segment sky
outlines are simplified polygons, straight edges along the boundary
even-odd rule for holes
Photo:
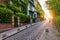
[[[38,1],[40,4],[44,12],[44,14],[46,19],[50,17],[51,17],[51,16],[46,3],[47,0],[38,0]]]

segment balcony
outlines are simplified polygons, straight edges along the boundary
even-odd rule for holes
[[[30,3],[34,4],[34,0],[29,0],[29,2],[32,2]]]
[[[33,5],[32,8],[30,5],[29,9],[30,11],[34,11]]]

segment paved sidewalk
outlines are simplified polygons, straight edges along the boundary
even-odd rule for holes
[[[15,28],[11,30],[4,32],[0,34],[0,40],[1,40],[10,36],[16,34],[16,33],[25,29],[31,26],[30,24],[17,28]],[[33,25],[37,24],[35,23],[31,24]]]

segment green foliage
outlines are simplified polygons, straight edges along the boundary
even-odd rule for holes
[[[44,18],[44,11],[43,11],[41,6],[38,2],[36,5],[36,10],[40,15],[40,19],[43,20]]]
[[[40,13],[44,13],[41,6],[38,4],[37,3],[36,8],[37,12]]]
[[[12,10],[15,12],[20,12],[20,8],[19,8],[16,6],[12,6],[11,9]]]
[[[50,8],[55,10],[57,15],[60,15],[60,0],[48,0],[47,5],[48,3],[49,8]]]
[[[28,6],[28,0],[27,0],[24,2],[21,0],[14,0],[12,1],[13,3],[12,7],[10,4],[10,0],[6,0],[7,6],[7,7],[15,12],[20,12],[27,14]],[[21,8],[25,8],[21,11],[20,6],[21,6],[23,7]]]
[[[12,19],[12,15],[16,15],[14,16],[17,17],[19,16],[21,20],[21,23],[29,22],[30,21],[30,17],[28,16],[27,15],[28,4],[28,0],[27,0],[24,2],[21,1],[23,0],[14,0],[12,1],[13,3],[12,7],[10,4],[10,0],[6,0],[5,3],[6,1],[6,5],[2,4],[0,4],[0,23],[11,23]],[[20,9],[20,6],[23,6],[24,10],[23,8],[24,11],[21,11]],[[25,14],[26,14],[26,15],[25,16]]]
[[[7,8],[4,8],[0,7],[0,13],[8,13],[13,14],[13,11]]]
[[[60,0],[49,0],[46,2],[48,6],[51,10],[53,9],[56,13],[57,17],[56,15],[56,26],[59,30],[60,28]]]
[[[0,3],[0,7],[6,7],[4,4]]]
[[[57,16],[56,19],[56,26],[59,27],[60,27],[60,16]]]
[[[11,23],[11,19],[13,14],[13,11],[9,10],[11,9],[5,8],[0,7],[0,23]]]
[[[30,22],[30,17],[29,16],[22,13],[16,13],[16,15],[20,17],[21,23],[25,23],[28,22],[26,23]]]

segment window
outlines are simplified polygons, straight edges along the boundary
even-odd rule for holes
[[[32,10],[32,6],[31,3],[29,8]]]
[[[34,0],[29,0],[33,3],[34,3]]]
[[[10,6],[13,6],[13,1],[10,0]]]
[[[21,5],[20,7],[20,11],[23,11],[24,9]]]

